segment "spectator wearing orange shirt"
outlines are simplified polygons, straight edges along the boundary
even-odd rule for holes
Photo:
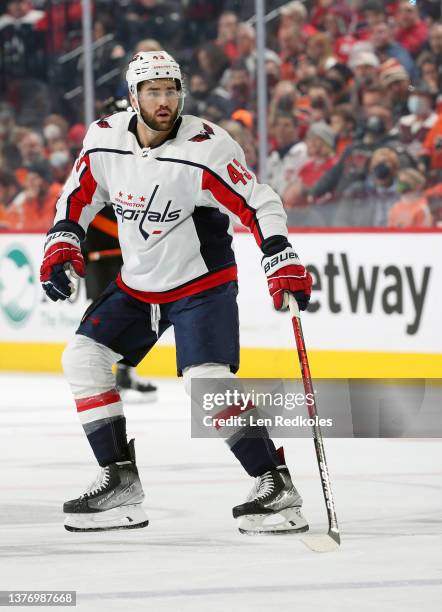
[[[391,208],[388,215],[388,227],[430,227],[432,224],[432,216],[425,196],[423,192],[425,185],[425,177],[419,172],[412,168],[407,168],[399,171],[398,176],[397,190],[401,195],[400,200],[395,204]]]
[[[19,186],[13,173],[4,170],[0,170],[0,231],[11,231],[17,228],[18,220],[19,222],[16,209],[10,205],[19,190]]]
[[[437,120],[426,136],[423,145],[423,156],[426,161],[430,171],[437,175],[442,180],[442,114],[440,114]]]
[[[432,217],[432,225],[435,227],[442,227],[442,183],[438,183],[438,184],[426,190],[425,194]]]
[[[36,162],[28,167],[23,191],[18,194],[12,202],[11,207],[18,215],[17,229],[24,231],[41,232],[45,232],[52,221],[55,213],[55,205],[62,188],[62,184],[52,182],[52,178],[49,166],[47,162]]]

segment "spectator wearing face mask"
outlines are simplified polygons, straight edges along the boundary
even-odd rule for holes
[[[423,143],[427,135],[437,120],[437,114],[433,111],[434,101],[433,93],[425,82],[419,82],[412,90],[408,99],[408,107],[410,114],[402,117],[399,121],[399,133],[401,142],[407,145],[409,153],[417,160],[423,155]]]
[[[309,204],[327,194],[339,197],[352,183],[364,181],[373,152],[382,147],[400,148],[400,144],[395,137],[389,134],[392,126],[391,114],[387,108],[373,106],[366,117],[364,117],[359,129],[360,135],[344,151],[336,164],[327,171],[314,186],[305,190],[305,195]],[[405,163],[409,162],[408,156],[403,151]]]
[[[71,172],[73,160],[67,145],[64,140],[57,140],[52,145],[52,149],[49,155],[48,159],[52,174],[53,180],[57,183],[64,184]]]
[[[374,152],[369,164],[368,173],[365,179],[354,183],[342,194],[342,198],[335,215],[334,226],[387,227],[389,211],[398,200],[398,183],[397,179],[400,165],[399,156],[391,149],[383,147]]]
[[[418,171],[411,168],[399,170],[397,188],[400,195],[400,200],[390,208],[388,219],[388,226],[401,228],[412,227],[431,227],[432,223],[432,217],[424,191],[425,183],[425,177]]]

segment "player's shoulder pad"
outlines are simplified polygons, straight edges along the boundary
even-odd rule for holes
[[[129,123],[134,114],[133,112],[121,111],[95,121],[90,125],[85,137],[83,149],[86,151],[101,148],[120,148],[125,142],[128,137],[128,129]]]
[[[190,159],[206,164],[210,166],[211,162],[221,159],[226,159],[234,155],[238,149],[238,145],[228,133],[225,129],[205,119],[190,115],[185,115],[183,118],[183,124],[180,130],[180,145],[185,148]]]

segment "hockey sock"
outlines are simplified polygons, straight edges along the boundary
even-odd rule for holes
[[[262,427],[263,431],[263,437],[251,437],[243,436],[230,447],[233,453],[250,476],[255,477],[259,476],[267,471],[275,469],[280,463],[276,448],[273,442],[269,437],[266,429]],[[254,435],[257,435],[255,430]],[[253,428],[256,430],[259,428]]]
[[[117,461],[130,460],[126,434],[126,420],[122,412],[122,406],[119,393],[115,389],[108,392],[85,398],[76,399],[77,410],[83,427],[96,459],[101,467]]]

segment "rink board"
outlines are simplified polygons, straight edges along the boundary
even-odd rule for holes
[[[391,232],[372,231],[320,231],[291,232],[291,242],[313,275],[314,285],[311,310],[303,316],[304,332],[314,375],[336,377],[442,377],[442,332],[439,313],[442,282],[442,264],[441,259],[442,231]],[[2,234],[0,238],[0,370],[45,371],[60,371],[60,357],[65,343],[73,334],[88,303],[82,284],[73,303],[51,303],[41,291],[38,279],[43,237],[37,234]],[[273,310],[260,265],[260,252],[250,234],[238,233],[235,237],[235,249],[239,270],[239,303],[241,327],[241,374],[245,376],[292,376],[298,369],[289,316]],[[175,374],[175,355],[172,333],[169,329],[139,368],[140,373],[155,376],[169,376]]]

